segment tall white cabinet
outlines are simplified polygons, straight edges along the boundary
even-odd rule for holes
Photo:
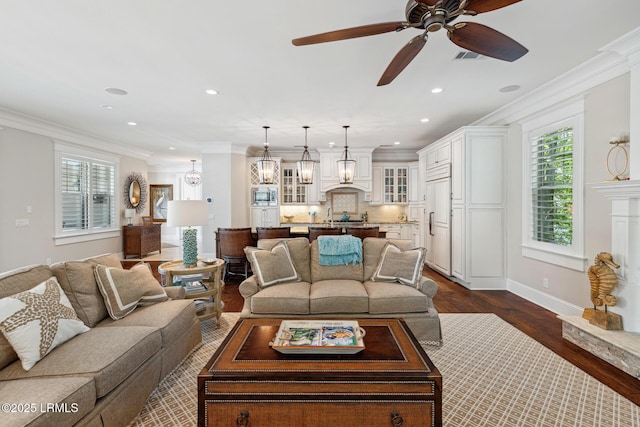
[[[470,289],[504,289],[506,276],[505,208],[506,204],[506,154],[507,127],[475,127],[463,127],[419,152],[420,166],[427,178],[435,168],[441,168],[449,159],[451,173],[450,184],[450,199],[443,202],[442,194],[436,193],[437,201],[429,195],[434,193],[426,179],[424,183],[426,198],[423,225],[423,234],[428,253],[428,265],[450,276],[459,283]],[[432,235],[435,218],[449,218],[450,247],[431,238],[428,228],[430,211],[432,218]]]

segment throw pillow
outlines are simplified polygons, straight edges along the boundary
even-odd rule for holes
[[[263,250],[251,247],[244,248],[245,253],[260,286],[265,287],[281,283],[295,281],[299,281],[300,277],[296,270],[291,258],[288,246],[285,240],[275,244],[271,250]]]
[[[370,281],[387,282],[398,282],[403,284],[417,287],[420,281],[425,253],[424,248],[419,248],[403,251],[391,242],[387,242],[381,253],[378,264],[371,277]]]
[[[97,284],[102,295],[108,312],[111,318],[115,320],[121,319],[132,312],[139,305],[149,305],[168,300],[168,296],[158,281],[154,278],[149,266],[144,263],[140,263],[128,270],[102,265],[96,265],[94,270]]]
[[[77,335],[90,330],[78,317],[54,276],[29,290],[25,291],[0,299],[0,328],[20,359],[24,369],[28,371],[40,360],[57,346]]]

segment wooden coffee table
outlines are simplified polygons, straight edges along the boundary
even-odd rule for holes
[[[327,426],[442,426],[442,377],[402,319],[375,319],[359,320],[359,325],[365,329],[365,350],[353,355],[340,355],[282,354],[269,347],[279,327],[281,319],[240,319],[198,376],[198,426],[237,426],[260,427],[287,425],[303,427]]]

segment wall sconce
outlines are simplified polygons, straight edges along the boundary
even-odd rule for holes
[[[342,127],[345,129],[345,142],[344,151],[343,155],[341,159],[337,161],[338,171],[339,180],[340,184],[352,184],[354,179],[355,171],[355,167],[356,161],[352,159],[348,151],[347,138],[347,130],[350,126],[346,125]]]
[[[307,131],[310,126],[302,126],[305,130],[305,142],[303,154],[301,160],[297,162],[297,167],[298,177],[300,184],[312,184],[313,182],[314,167],[316,162],[312,160],[308,150],[307,141]]]
[[[618,137],[612,137],[609,142],[609,143],[613,145],[607,153],[606,164],[607,170],[613,178],[609,181],[615,181],[628,180],[628,177],[623,177],[628,168],[629,160],[628,150],[622,145],[630,143],[627,136],[622,136]]]
[[[273,184],[275,180],[276,162],[272,159],[268,149],[267,133],[270,126],[262,126],[265,130],[265,138],[264,147],[265,149],[262,155],[262,158],[256,162],[258,168],[259,184]]]

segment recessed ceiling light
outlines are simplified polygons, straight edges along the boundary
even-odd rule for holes
[[[401,143],[399,141],[395,141],[394,144],[394,145],[398,145]]]
[[[438,87],[434,88],[430,91],[434,94],[437,94],[443,92],[443,89]]]
[[[118,95],[127,95],[128,92],[122,89],[116,88],[105,88],[105,91],[111,94]]]
[[[504,93],[513,92],[518,90],[522,87],[519,85],[509,85],[499,89],[499,91]]]
[[[334,146],[335,144],[335,142],[331,141],[333,142],[329,142],[330,147],[331,146]]]
[[[138,124],[135,122],[130,121],[126,123],[131,126],[135,126]]]
[[[111,105],[105,104],[101,104],[100,107],[102,108],[109,109],[113,109],[113,106]]]
[[[219,92],[217,90],[213,89],[209,89],[205,91],[207,94],[212,95],[217,95]]]
[[[420,120],[422,123],[426,123],[430,121],[430,119],[428,118],[423,118]]]
[[[176,150],[176,148],[174,147],[169,147],[169,150]]]

